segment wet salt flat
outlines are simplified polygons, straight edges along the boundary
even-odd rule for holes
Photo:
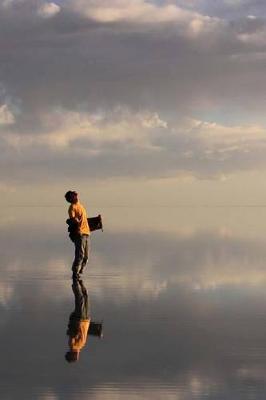
[[[90,335],[77,363],[69,364],[64,360],[68,339],[66,334],[69,317],[74,308],[74,295],[72,290],[71,269],[73,246],[67,236],[65,223],[66,211],[64,207],[46,208],[7,208],[1,216],[0,231],[1,276],[0,281],[0,331],[1,339],[0,400],[19,399],[23,400],[36,399],[109,399],[266,399],[266,208],[245,207],[143,208],[116,208],[102,209],[105,231],[92,233],[92,252],[89,265],[82,279],[88,293],[92,320],[103,322],[103,339]],[[91,214],[95,215],[99,210],[91,208]]]

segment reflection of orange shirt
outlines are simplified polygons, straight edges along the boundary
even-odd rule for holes
[[[71,351],[79,352],[85,345],[86,343],[88,331],[90,323],[90,320],[81,320],[79,323],[79,327],[77,335],[73,338],[70,337],[69,340],[69,345],[71,349]]]
[[[87,214],[85,208],[80,204],[82,203],[78,202],[74,204],[71,204],[68,211],[69,215],[70,218],[74,218],[78,221],[79,225],[79,233],[82,234],[90,234],[90,231],[87,219]]]

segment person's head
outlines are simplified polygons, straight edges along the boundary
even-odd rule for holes
[[[72,203],[72,204],[77,202],[78,200],[78,193],[74,191],[69,191],[65,193],[65,198],[67,202]]]
[[[70,363],[73,362],[77,362],[79,359],[79,352],[72,351],[68,351],[65,355],[65,360]]]

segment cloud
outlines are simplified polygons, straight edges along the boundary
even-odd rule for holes
[[[79,0],[70,2],[70,7],[93,20],[103,24],[131,24],[127,27],[132,31],[134,26],[138,29],[141,27],[148,30],[157,26],[160,29],[163,24],[174,24],[176,30],[178,27],[182,33],[189,36],[196,36],[200,34],[216,30],[221,22],[218,18],[210,17],[174,4],[164,4],[159,5],[155,3],[142,0],[129,0],[97,1],[93,0],[89,1]]]
[[[7,9],[18,4],[25,2],[25,0],[3,0],[0,2],[0,6],[4,7],[2,8],[7,8]]]
[[[78,370],[62,366],[64,351],[67,346],[66,330],[70,313],[75,305],[70,279],[57,274],[57,260],[61,257],[67,260],[66,250],[69,244],[61,245],[59,217],[57,229],[51,229],[50,221],[54,219],[49,208],[47,220],[37,209],[36,228],[32,224],[32,219],[24,225],[15,220],[13,226],[0,231],[3,254],[13,261],[18,259],[21,276],[17,274],[12,281],[14,288],[9,309],[3,311],[1,322],[1,340],[20,350],[11,352],[2,351],[2,374],[9,383],[18,375],[24,384],[19,389],[20,397],[28,399],[33,391],[47,398],[67,397],[74,400],[79,390],[82,399],[108,397],[122,398],[126,388],[130,398],[143,398],[143,394],[149,398],[162,398],[165,394],[165,387],[170,388],[165,397],[171,399],[183,392],[185,398],[223,396],[225,392],[232,399],[252,379],[256,379],[260,389],[265,382],[265,367],[263,358],[254,359],[254,336],[256,339],[256,349],[261,349],[265,341],[265,334],[260,316],[264,315],[265,295],[265,278],[253,288],[248,279],[258,272],[265,275],[265,240],[255,242],[235,236],[227,238],[216,231],[206,233],[201,231],[186,237],[141,232],[138,228],[134,234],[116,233],[104,234],[94,247],[94,251],[100,256],[89,272],[91,278],[84,281],[91,299],[91,308],[93,319],[104,319],[105,342],[94,341],[91,336],[82,353]],[[218,283],[220,275],[226,274],[228,282],[215,287],[204,287],[207,292],[196,290],[182,282],[183,275],[192,280],[213,281],[214,274]],[[153,296],[150,289],[153,284],[160,282],[161,278],[168,278],[168,287]],[[3,387],[3,397],[18,398],[17,385],[8,384]],[[130,286],[130,277],[137,277],[136,267],[143,290],[139,291],[135,279]],[[231,276],[238,271],[243,286],[237,286]],[[7,245],[12,238],[17,252],[10,252]],[[23,326],[24,335],[18,335],[14,325]],[[24,370],[18,363],[27,356]],[[2,262],[2,277],[6,274],[6,263]],[[44,373],[40,376],[38,368],[41,360]],[[17,235],[18,227],[28,235]],[[38,352],[28,352],[29,347],[38,348]],[[66,372],[71,378],[70,383],[66,385]],[[99,288],[103,290],[101,296],[95,294]],[[11,375],[5,376],[5,370],[12,371]],[[168,371],[162,377],[162,367]],[[144,282],[148,283],[145,296]],[[50,325],[44,315],[49,315]],[[153,391],[155,381],[157,393]],[[117,348],[121,350],[117,358]]]
[[[160,297],[172,287],[182,287],[196,292],[213,291],[233,286],[237,290],[241,288],[263,288],[266,283],[266,272],[264,267],[266,254],[264,238],[248,238],[242,233],[229,233],[215,224],[215,228],[206,230],[201,228],[172,234],[146,229],[141,233],[135,230],[128,232],[123,230],[119,232],[114,229],[105,233],[97,243],[92,255],[91,264],[96,269],[94,279],[102,279],[105,271],[109,271],[110,276],[117,276],[117,280],[108,279],[100,284],[92,284],[92,293],[101,299],[108,297],[114,288],[119,294],[119,298],[127,299],[129,295],[139,299]],[[69,245],[66,228],[62,236],[62,228],[58,225],[61,219],[49,212],[49,216],[40,228],[37,217],[41,211],[37,209],[33,219],[35,224],[30,223],[25,216],[21,219],[15,218],[7,224],[0,226],[0,237],[3,248],[2,257],[2,271],[3,277],[15,282],[30,278],[41,280],[50,278],[57,279],[64,279],[69,273],[72,260],[72,249]],[[9,252],[8,244],[16,232],[17,226],[28,235],[17,238],[15,254]],[[9,297],[13,293],[7,285],[7,291],[0,289],[0,302],[6,304]],[[63,288],[62,294],[67,295],[67,289]],[[58,209],[53,211],[58,215]],[[29,244],[32,249],[29,254]]]
[[[40,2],[38,8],[32,0],[12,3],[0,13],[0,36],[5,34],[5,41],[0,43],[3,62],[0,73],[0,79],[6,92],[1,94],[1,150],[4,155],[1,161],[2,168],[10,168],[10,180],[34,182],[38,175],[60,178],[73,162],[73,175],[84,165],[88,165],[88,175],[100,178],[119,176],[165,177],[187,174],[199,178],[220,177],[243,169],[264,169],[264,102],[265,90],[263,45],[259,46],[250,38],[266,29],[263,18],[237,18],[232,22],[218,15],[214,17],[201,2],[187,7],[181,2],[175,4],[138,1],[69,1],[65,3]],[[53,165],[56,173],[48,174],[45,166]],[[54,18],[39,18],[40,4],[44,16]],[[247,15],[256,15],[251,9]]]
[[[35,12],[30,12],[30,1],[23,7],[19,7],[19,13],[14,10],[3,16],[0,26],[6,39],[2,53],[6,60],[12,59],[12,68],[4,67],[1,72],[1,76],[9,92],[20,102],[21,114],[17,122],[20,132],[33,130],[37,133],[42,113],[46,114],[49,107],[61,107],[74,111],[84,106],[91,112],[101,108],[109,110],[118,105],[140,110],[144,108],[162,110],[184,114],[190,112],[192,108],[200,109],[208,106],[221,107],[227,99],[231,104],[237,96],[239,106],[245,107],[253,92],[259,98],[262,85],[258,85],[259,65],[246,66],[237,59],[229,58],[235,54],[246,54],[251,52],[238,37],[239,32],[230,25],[209,16],[179,8],[177,14],[181,16],[175,23],[165,22],[143,23],[143,30],[139,25],[138,18],[129,23],[115,22],[111,24],[85,18],[84,3],[78,15],[72,8],[80,3],[74,2],[62,8],[55,18],[38,19]],[[141,7],[152,7],[153,12],[160,17],[162,8],[166,7],[140,1]],[[109,7],[109,3],[93,2],[88,10]],[[149,29],[149,25],[154,25],[155,29]],[[135,2],[131,2],[129,8],[134,6]],[[125,1],[122,8],[127,10]],[[242,85],[243,79],[247,84]]]
[[[156,23],[178,21],[182,21],[190,19],[192,13],[172,4],[159,6],[151,2],[148,2],[144,0],[112,0],[108,2],[104,1],[84,1],[81,0],[73,2],[73,5],[86,14],[87,16],[100,22],[106,22],[129,21],[137,23]]]
[[[246,44],[250,44],[265,48],[266,33],[266,29],[253,33],[240,33],[238,36],[239,40]]]
[[[38,13],[41,17],[48,18],[52,17],[60,12],[60,6],[52,2],[48,3],[45,3],[40,6],[38,10]]]
[[[258,48],[265,49],[265,45],[266,23],[265,18],[260,16],[248,15],[238,19],[235,23],[235,28],[238,40],[246,44],[252,45],[255,49]]]
[[[172,386],[171,390],[159,387],[160,385],[155,389],[151,387],[141,387],[141,393],[134,391],[127,390],[127,395],[128,400],[140,400],[144,398],[158,400],[163,398],[166,400],[185,400],[189,398],[193,398],[198,399],[202,396],[206,397],[211,393],[216,392],[219,384],[215,379],[208,378],[207,375],[196,372],[182,376],[183,380],[181,384],[181,378],[179,374],[179,379],[177,378],[175,390]],[[109,400],[113,396],[104,388],[99,387],[99,388],[93,390],[89,397],[93,400]],[[112,388],[112,394],[116,400],[123,400],[125,396],[125,390],[119,387]],[[87,400],[87,393],[81,396],[80,400]],[[183,393],[182,395],[178,394],[181,392]]]
[[[246,16],[253,13],[254,14],[260,16],[265,14],[265,2],[260,0],[222,0],[218,1],[202,0],[175,0],[175,3],[182,7],[188,7],[194,10],[208,15],[219,16],[219,18],[223,18],[231,21],[237,18]]]
[[[228,126],[220,124],[190,119],[192,120],[188,120],[188,126],[191,125],[191,132],[193,131],[206,143],[206,148],[225,152],[235,149],[251,151],[255,148],[260,146],[264,143],[265,145],[266,135],[266,129],[262,126],[256,125]]]
[[[121,236],[117,235],[109,246],[114,249],[121,246],[121,251],[114,251],[111,256],[103,252],[98,262],[104,272],[107,267],[106,263],[110,262],[119,268],[125,265],[130,251],[134,253],[134,262],[123,282],[122,286],[127,287],[127,291],[134,290],[139,286],[141,288],[140,295],[149,295],[149,286],[146,292],[138,266],[144,264],[141,260],[145,260],[145,270],[144,274],[149,274],[151,280],[150,284],[154,289],[154,294],[159,289],[158,295],[167,290],[173,285],[180,285],[196,291],[213,291],[223,287],[233,286],[237,288],[246,287],[263,287],[266,282],[266,275],[264,267],[265,252],[263,240],[249,240],[240,236],[233,235],[227,236],[217,230],[206,232],[198,230],[190,234],[184,235],[180,233],[174,236],[166,235],[168,234],[146,232],[138,238],[136,234],[123,232]],[[161,260],[164,260],[164,266],[162,270]],[[250,269],[249,265],[253,265],[253,269]]]
[[[4,104],[0,106],[0,127],[2,126],[11,125],[15,123],[15,118],[12,112],[7,104]]]
[[[18,150],[21,150],[36,145],[46,145],[54,148],[54,150],[73,146],[82,149],[82,142],[93,144],[93,148],[100,151],[103,144],[104,148],[108,143],[118,143],[121,145],[130,146],[134,145],[143,148],[152,146],[149,137],[154,130],[162,130],[167,129],[167,122],[161,119],[156,112],[145,111],[133,113],[128,108],[119,107],[108,113],[100,112],[90,114],[82,112],[68,111],[61,109],[57,109],[42,116],[42,124],[44,132],[37,135],[33,133],[26,134],[22,136],[18,133],[7,134],[3,134],[3,138],[8,145]],[[78,143],[81,143],[80,147]]]
[[[262,170],[266,167],[264,154],[266,147],[266,129],[259,125],[226,125],[184,117],[178,121],[168,121],[155,111],[144,110],[135,112],[123,107],[119,107],[107,113],[102,110],[94,113],[77,112],[58,109],[42,116],[42,133],[24,133],[3,131],[1,138],[0,147],[5,155],[0,162],[3,171],[11,165],[9,177],[10,183],[16,178],[17,182],[35,181],[44,175],[50,179],[57,179],[65,174],[73,176],[83,170],[87,178],[136,177],[156,178],[161,177],[186,176],[198,178],[222,178],[243,170]],[[50,165],[54,172],[47,175]],[[7,184],[4,173],[2,184]],[[41,170],[46,163],[45,172]],[[20,175],[20,170],[24,170],[24,174]],[[86,165],[86,171],[82,168]],[[82,172],[78,176],[83,177]]]

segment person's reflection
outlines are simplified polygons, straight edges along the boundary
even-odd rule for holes
[[[75,310],[70,314],[67,333],[69,337],[68,343],[69,347],[69,351],[65,355],[66,361],[71,362],[75,362],[79,360],[80,352],[86,343],[88,334],[94,335],[95,336],[102,337],[102,323],[96,323],[91,321],[90,310],[88,299],[88,294],[82,280],[73,279],[72,289],[73,289],[75,300]]]

